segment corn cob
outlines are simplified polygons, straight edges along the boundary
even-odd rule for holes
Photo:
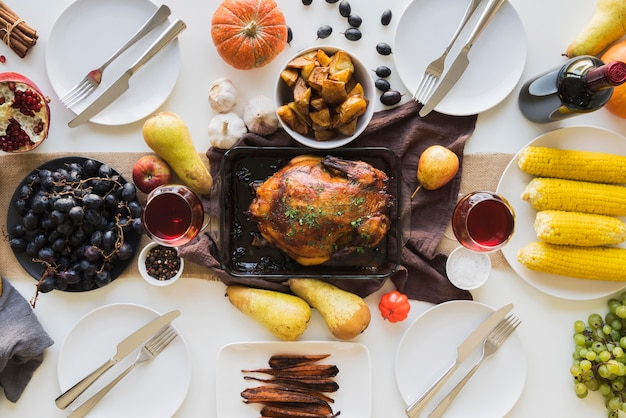
[[[530,181],[521,195],[522,200],[528,201],[535,210],[562,210],[575,212],[592,213],[613,216],[626,216],[626,187],[622,186],[570,180],[546,178],[537,177]]]
[[[618,184],[626,183],[626,156],[605,153],[573,150],[563,150],[555,148],[529,146],[521,151],[518,160],[518,165],[521,170],[534,176],[559,178],[594,182]]]
[[[583,246],[595,246],[619,244],[626,241],[626,223],[619,219],[611,216],[552,210],[538,211],[533,225],[538,238],[543,241],[553,244]]]
[[[542,242],[531,242],[518,251],[517,258],[521,264],[532,270],[564,276],[586,279],[620,281],[626,281],[626,248],[610,247],[581,247],[554,245]]]

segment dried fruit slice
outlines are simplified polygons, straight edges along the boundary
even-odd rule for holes
[[[0,150],[7,152],[22,152],[34,149],[47,137],[48,133],[50,117],[49,100],[31,80],[20,74],[12,72],[0,73]]]

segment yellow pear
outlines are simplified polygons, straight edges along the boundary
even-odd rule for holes
[[[567,48],[566,55],[571,58],[576,56],[585,55],[597,56],[611,44],[619,39],[626,34],[626,1],[622,0],[597,0],[596,7],[594,13],[591,18]]]
[[[334,337],[341,340],[351,340],[360,334],[369,326],[371,315],[369,308],[363,299],[355,294],[341,289],[327,282],[316,279],[304,278],[300,279],[289,279],[288,284],[293,293],[308,302],[311,306],[319,311]]]
[[[290,341],[298,339],[306,329],[311,316],[311,308],[305,301],[298,297],[277,291],[253,288],[240,285],[231,285],[227,287],[226,294],[232,304],[243,313],[261,324],[280,340]]]
[[[212,178],[207,168],[200,157],[193,143],[188,129],[185,123],[177,114],[170,112],[160,112],[148,118],[144,123],[142,133],[146,144],[159,156],[166,161],[183,183],[201,195],[209,194],[213,184]]]
[[[445,147],[440,145],[433,145],[424,150],[419,159],[417,171],[417,179],[420,185],[411,196],[412,198],[420,187],[429,190],[435,190],[444,186],[454,178],[459,168],[459,160],[457,155]]]

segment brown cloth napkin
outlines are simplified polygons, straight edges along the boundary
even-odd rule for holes
[[[402,266],[390,278],[398,289],[412,299],[435,303],[459,299],[472,299],[471,294],[455,287],[448,282],[445,272],[446,255],[436,253],[436,249],[449,222],[460,189],[464,144],[474,131],[477,115],[467,116],[449,116],[434,112],[423,118],[418,115],[421,105],[411,101],[393,109],[377,112],[363,134],[349,146],[355,147],[382,146],[394,151],[401,159],[401,168],[405,189],[412,190],[417,186],[416,171],[420,155],[429,146],[437,144],[445,146],[457,154],[461,163],[461,168],[454,179],[443,188],[433,191],[420,190],[411,202],[410,236],[402,252]],[[214,237],[207,231],[193,242],[181,248],[180,253],[187,260],[207,267],[227,285],[239,283],[251,286],[288,292],[288,288],[283,284],[272,280],[234,278],[221,269]],[[285,131],[280,130],[266,138],[253,134],[247,134],[234,146],[300,146]],[[358,279],[332,280],[335,285],[364,297],[378,290],[384,283],[385,279],[362,280]],[[212,175],[217,176],[224,150],[210,148],[207,153]],[[210,202],[204,201],[209,213],[215,213],[215,208],[210,208]]]
[[[18,401],[34,373],[43,361],[45,350],[54,343],[43,328],[28,302],[6,279],[0,278],[2,291],[0,298],[0,385],[4,390],[5,395],[8,400],[14,403]]]

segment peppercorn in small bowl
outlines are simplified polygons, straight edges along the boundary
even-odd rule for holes
[[[178,254],[176,248],[162,246],[152,241],[143,248],[138,258],[138,268],[141,275],[148,283],[157,286],[166,286],[172,284],[181,277],[184,267],[184,261]]]

